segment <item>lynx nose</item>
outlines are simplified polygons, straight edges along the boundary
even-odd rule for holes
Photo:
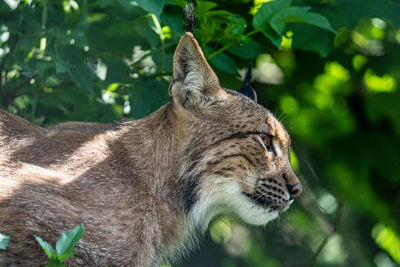
[[[286,186],[290,195],[290,200],[292,200],[296,198],[300,195],[302,191],[302,187],[300,183],[297,183],[292,185],[288,184]]]

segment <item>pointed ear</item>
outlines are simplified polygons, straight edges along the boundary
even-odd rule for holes
[[[188,32],[181,38],[175,52],[173,62],[173,77],[169,88],[169,92],[174,102],[178,102],[185,107],[196,107],[204,106],[217,96],[218,92],[222,90],[217,77],[207,62],[197,42],[192,33]]]

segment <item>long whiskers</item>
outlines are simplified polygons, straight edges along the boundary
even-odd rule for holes
[[[250,182],[245,180],[241,180],[235,177],[223,177],[226,178],[228,180],[234,181],[240,184],[241,183],[246,185],[252,188],[255,187],[255,184],[253,184]]]

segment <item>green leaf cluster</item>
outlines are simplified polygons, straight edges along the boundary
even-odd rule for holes
[[[286,24],[291,23],[306,23],[320,28],[335,33],[328,20],[323,16],[317,13],[310,12],[311,7],[305,6],[292,6],[292,0],[278,0],[264,3],[254,16],[253,21],[254,28],[260,30],[276,47],[280,48],[282,40],[282,36],[285,32]]]
[[[83,234],[84,230],[84,225],[82,224],[72,229],[69,233],[63,232],[56,244],[56,249],[53,249],[51,245],[45,241],[44,241],[38,236],[34,236],[48,257],[50,262],[45,266],[53,267],[64,266],[64,263],[67,259],[76,254],[75,247],[76,243],[80,240]]]

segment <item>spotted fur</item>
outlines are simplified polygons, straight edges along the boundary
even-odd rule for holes
[[[67,266],[155,266],[167,259],[172,259],[195,245],[198,234],[204,232],[212,218],[221,213],[235,213],[246,222],[258,225],[266,223],[288,207],[301,191],[301,186],[289,163],[290,138],[281,123],[266,109],[249,98],[234,91],[222,88],[192,34],[187,32],[181,39],[174,56],[174,70],[170,88],[171,102],[147,117],[136,121],[127,121],[115,124],[80,123],[72,122],[56,125],[50,128],[41,128],[5,111],[0,111],[0,232],[12,236],[8,249],[0,254],[0,266],[24,266],[45,264],[47,257],[34,239],[35,234],[54,245],[61,233],[81,223],[85,224],[85,233],[78,245],[79,253],[67,261]]]

